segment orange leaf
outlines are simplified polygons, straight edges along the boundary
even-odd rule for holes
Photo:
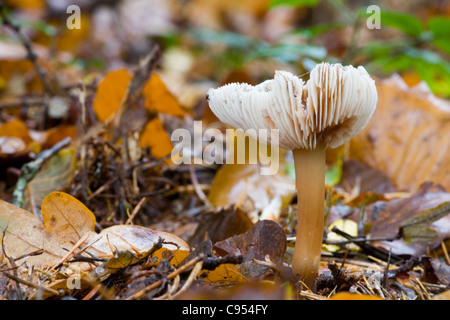
[[[153,112],[164,113],[180,117],[184,117],[185,111],[181,107],[178,101],[168,89],[164,83],[161,79],[157,74],[153,73],[144,88],[143,93],[145,97],[145,104],[146,108]]]
[[[21,139],[24,143],[29,144],[33,140],[30,135],[28,129],[24,123],[20,120],[13,120],[0,124],[0,137],[16,137]]]
[[[44,7],[45,3],[45,1],[43,0],[8,0],[4,2],[7,6],[23,8],[24,9],[39,9]]]
[[[53,192],[43,199],[41,209],[44,222],[43,229],[49,234],[55,233],[64,234],[64,240],[76,242],[85,234],[94,230],[95,226],[95,216],[87,207],[75,198],[63,192]]]
[[[171,154],[173,147],[172,141],[167,133],[164,128],[162,123],[159,118],[155,118],[148,122],[143,131],[141,135],[139,144],[141,148],[148,147],[151,149],[151,153],[157,158],[162,158],[166,156]]]
[[[93,104],[94,111],[100,121],[105,122],[118,110],[127,91],[128,85],[132,77],[126,69],[120,69],[108,73],[98,86],[96,97]]]
[[[379,297],[361,294],[354,294],[347,292],[340,292],[333,296],[330,300],[384,300]]]

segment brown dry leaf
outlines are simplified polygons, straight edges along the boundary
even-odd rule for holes
[[[182,108],[177,100],[174,96],[168,89],[164,83],[159,76],[153,72],[149,80],[146,84],[143,90],[143,93],[145,97],[145,107],[149,110],[158,113],[164,113],[179,117],[183,117],[186,113]]]
[[[396,236],[403,221],[404,221],[426,210],[432,209],[445,202],[450,201],[450,194],[440,187],[429,183],[423,185],[412,197],[395,199],[388,201],[378,201],[370,205],[366,208],[365,215],[367,219],[366,223],[372,226],[369,235],[373,238],[391,238]],[[433,243],[406,243],[403,239],[387,242],[387,241],[375,243],[388,250],[392,248],[392,253],[418,256],[427,252],[427,247],[433,248],[439,245],[442,241],[450,236],[450,215],[448,215],[431,224],[430,228],[436,230],[438,237]]]
[[[254,259],[262,261],[268,256],[271,261],[277,264],[281,264],[286,250],[286,234],[279,224],[270,220],[260,220],[246,232],[242,234],[234,236],[223,241],[218,242],[214,244],[214,248],[221,256],[232,255],[242,255],[245,261]]]
[[[0,230],[6,254],[12,257],[18,257],[43,248],[44,253],[40,255],[27,257],[20,260],[20,263],[27,262],[28,266],[51,266],[60,261],[67,253],[63,248],[69,249],[73,246],[71,242],[78,242],[82,236],[88,235],[85,245],[92,244],[89,251],[100,257],[111,257],[116,250],[129,251],[136,255],[143,254],[151,249],[160,237],[171,243],[162,246],[172,251],[177,249],[189,251],[189,247],[183,240],[169,233],[155,231],[144,227],[127,225],[117,225],[103,230],[98,234],[94,232],[95,217],[91,211],[75,198],[63,192],[53,192],[44,199],[42,205],[42,211],[43,223],[32,214],[11,204],[0,200]],[[91,268],[86,263],[85,268]]]
[[[98,86],[97,93],[93,105],[94,110],[99,120],[105,122],[118,110],[127,91],[129,82],[130,82],[132,77],[126,69],[121,69],[109,72]]]
[[[221,241],[238,234],[244,233],[254,225],[245,212],[238,209],[226,209],[218,212],[203,214],[202,219],[198,224],[198,226],[194,233],[190,238],[188,242],[193,246],[196,246],[204,240],[206,235],[213,243]]]
[[[149,147],[153,156],[157,158],[163,158],[171,154],[173,148],[173,144],[160,119],[156,117],[148,122],[145,127],[140,137],[139,146],[142,148]]]
[[[409,88],[398,75],[377,83],[379,100],[377,109],[367,127],[356,137],[350,142],[350,157],[357,159],[386,174],[399,190],[414,192],[423,182],[430,181],[441,184],[447,189],[450,189],[450,154],[449,150],[450,132],[450,104],[422,90]]]

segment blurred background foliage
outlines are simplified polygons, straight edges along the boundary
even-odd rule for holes
[[[274,70],[283,68],[305,76],[320,61],[340,62],[345,64],[364,65],[374,76],[383,77],[399,72],[407,84],[413,86],[424,80],[435,95],[450,98],[450,1],[429,1],[301,0],[238,0],[222,1],[200,0],[104,0],[100,1],[32,0],[5,0],[5,9],[27,33],[36,45],[41,45],[47,49],[48,68],[53,69],[70,66],[70,72],[59,75],[59,80],[70,84],[80,73],[85,76],[91,72],[108,70],[136,63],[149,49],[154,42],[159,43],[165,51],[166,69],[176,72],[192,82],[212,81],[222,82],[230,72],[241,72],[242,81],[242,72],[254,83],[272,76]],[[66,29],[67,7],[70,3],[79,5],[82,13],[80,30],[70,30]],[[368,29],[367,22],[374,13],[367,10],[370,5],[378,5],[381,11],[381,24],[379,29]],[[0,87],[6,87],[11,73],[6,72],[4,66],[0,71]],[[15,42],[14,35],[2,28],[0,42]],[[0,47],[0,61],[6,55]],[[61,57],[62,52],[68,54]]]

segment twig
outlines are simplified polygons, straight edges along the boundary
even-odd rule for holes
[[[172,296],[172,299],[175,299],[181,296],[187,290],[198,275],[201,270],[202,270],[203,262],[204,261],[200,261],[195,264],[195,265],[188,278],[181,289]]]
[[[81,170],[81,197],[82,202],[87,204],[88,202],[87,190],[89,187],[87,173],[87,143],[84,138],[85,133],[87,129],[87,123],[86,100],[86,88],[82,82],[79,89],[77,93],[78,101],[81,111],[81,130],[83,137],[81,140],[81,150],[80,154]]]
[[[203,254],[201,254],[197,257],[196,257],[190,261],[174,271],[167,276],[167,280],[170,280],[188,269],[204,258]],[[148,293],[162,285],[164,281],[164,279],[160,279],[149,286],[143,289],[130,297],[129,297],[125,300],[137,300],[141,298]]]
[[[367,254],[373,255],[374,257],[387,261],[389,253],[384,250],[378,248],[368,243],[362,242],[355,242],[356,246],[357,245]],[[357,238],[350,235],[339,229],[335,227],[331,230],[339,235],[344,237],[348,240],[353,242],[353,240]],[[403,258],[392,253],[390,258],[394,263],[399,262],[404,260]]]
[[[89,235],[89,233],[86,233],[74,246],[59,262],[54,265],[51,269],[54,270],[58,269],[75,251],[77,249],[88,239]]]
[[[2,19],[4,25],[8,27],[14,31],[27,52],[26,58],[32,63],[35,70],[40,80],[43,85],[45,91],[50,94],[52,93],[51,87],[45,71],[38,63],[37,58],[37,54],[33,51],[32,47],[32,43],[30,39],[23,33],[21,28],[18,24],[14,23],[4,11],[4,7],[3,3],[0,3],[0,16]]]
[[[36,289],[45,291],[51,294],[55,295],[59,295],[58,291],[45,287],[39,285],[34,283],[20,278],[10,274],[6,272],[2,273],[7,277],[12,280],[30,287],[36,288]]]
[[[133,210],[133,211],[129,217],[125,224],[127,225],[132,223],[132,221],[139,211],[143,205],[144,205],[148,198],[144,197],[143,197],[136,206]]]
[[[442,241],[441,244],[441,246],[443,250],[446,260],[447,263],[450,267],[450,259],[447,249],[446,245],[444,241]]]
[[[132,78],[129,84],[125,95],[124,96],[118,109],[113,116],[109,118],[105,126],[108,130],[110,141],[115,142],[123,135],[125,129],[130,125],[126,123],[127,120],[126,113],[130,106],[135,105],[136,101],[150,76],[160,59],[162,52],[158,45],[154,45],[154,46],[148,55],[144,57],[139,66],[134,73]],[[134,122],[132,126],[136,126]]]
[[[27,108],[39,106],[40,107],[47,107],[47,103],[46,99],[40,97],[38,98],[23,98],[19,101],[15,100],[16,101],[10,101],[0,104],[0,110],[6,109],[21,108]]]
[[[206,206],[211,207],[212,207],[212,205],[207,198],[205,194],[201,188],[196,174],[194,165],[192,164],[190,165],[189,166],[189,170],[192,183],[194,187],[194,189],[198,197],[203,201]]]

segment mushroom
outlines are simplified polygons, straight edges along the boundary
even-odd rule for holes
[[[325,160],[327,147],[336,148],[358,134],[367,124],[375,110],[377,102],[377,93],[375,83],[363,67],[343,66],[339,64],[320,63],[312,70],[307,83],[287,71],[276,71],[274,78],[255,86],[241,83],[232,83],[208,91],[209,106],[215,115],[223,122],[236,128],[244,130],[279,129],[279,146],[293,151],[295,168],[298,210],[298,218],[295,247],[292,259],[292,267],[295,274],[310,288],[314,288],[320,261],[324,223],[325,176],[326,166]]]

